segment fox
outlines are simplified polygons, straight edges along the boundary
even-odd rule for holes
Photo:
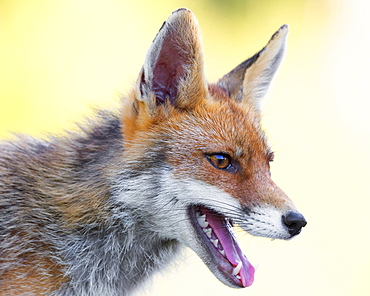
[[[172,13],[160,29],[150,47],[135,83],[116,110],[96,110],[94,116],[78,124],[77,130],[67,131],[62,135],[38,138],[21,134],[0,143],[0,295],[49,295],[62,296],[133,295],[158,272],[172,264],[185,248],[193,250],[216,277],[224,284],[233,288],[247,288],[254,282],[254,268],[240,247],[233,230],[236,225],[253,236],[287,240],[299,234],[307,222],[288,197],[271,179],[270,166],[275,157],[261,126],[261,101],[267,91],[284,55],[288,26],[284,25],[274,34],[264,48],[229,72],[215,83],[208,83],[205,77],[200,27],[194,14],[186,8],[180,8]]]

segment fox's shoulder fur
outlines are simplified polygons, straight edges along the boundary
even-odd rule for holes
[[[136,195],[143,195],[143,187],[150,191],[147,185],[155,190],[155,178],[142,162],[141,170],[146,174],[140,174],[134,168],[126,170],[122,157],[123,153],[121,123],[118,114],[98,113],[101,118],[83,130],[66,138],[59,138],[41,141],[30,138],[22,138],[15,142],[2,143],[0,157],[0,238],[0,277],[1,295],[36,295],[51,294],[58,287],[63,287],[57,295],[121,295],[125,295],[155,270],[159,269],[171,259],[179,244],[173,240],[159,240],[154,234],[147,236],[146,232],[154,227],[153,220],[149,218],[152,209],[148,207],[127,207],[124,202],[112,197],[117,194],[125,198],[135,200]]]
[[[241,64],[214,84],[209,84],[205,81],[199,28],[194,16],[188,9],[180,9],[173,13],[157,35],[149,51],[135,87],[123,100],[122,108],[115,111],[97,111],[94,119],[80,124],[78,130],[61,137],[44,140],[21,136],[16,140],[0,143],[0,295],[129,295],[156,271],[170,264],[183,246],[187,246],[193,249],[216,276],[224,283],[232,287],[247,287],[253,282],[253,269],[230,232],[234,222],[253,235],[287,239],[299,233],[306,222],[289,199],[270,179],[269,164],[273,155],[260,124],[259,100],[265,93],[283,55],[287,27],[283,26],[272,38],[265,48]]]

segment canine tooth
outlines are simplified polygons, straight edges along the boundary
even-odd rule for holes
[[[206,220],[206,216],[199,213],[198,214],[196,217],[198,221],[205,221]]]
[[[220,253],[224,256],[225,256],[225,251],[223,250],[219,250]]]
[[[233,275],[237,275],[239,272],[242,266],[242,262],[239,262],[237,266],[234,268],[232,273]]]
[[[213,239],[215,240],[210,239],[210,240],[215,247],[216,247],[217,249],[218,245],[219,240],[217,239]]]
[[[200,226],[204,228],[208,227],[209,223],[206,220],[206,216],[204,215],[200,215],[202,216],[197,217],[197,220]]]

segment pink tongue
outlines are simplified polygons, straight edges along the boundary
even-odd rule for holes
[[[235,267],[241,262],[242,266],[238,274],[239,274],[242,285],[245,287],[252,285],[254,278],[254,268],[243,253],[239,246],[237,241],[234,235],[232,229],[232,225],[223,218],[204,208],[200,209],[206,216],[207,221],[217,237],[225,252],[225,255],[229,262]]]

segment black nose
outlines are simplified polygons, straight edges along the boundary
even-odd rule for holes
[[[306,226],[307,223],[303,215],[297,212],[288,212],[287,214],[282,216],[283,223],[287,226],[289,234],[293,237],[293,236],[298,235],[301,231],[302,227]]]

